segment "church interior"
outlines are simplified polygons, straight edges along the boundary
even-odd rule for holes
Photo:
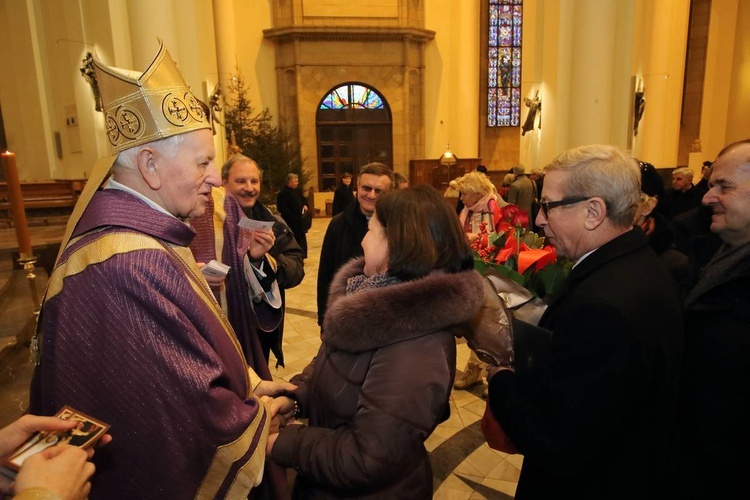
[[[109,154],[105,122],[85,73],[84,60],[92,53],[107,65],[140,72],[148,67],[161,39],[196,96],[211,108],[218,165],[224,163],[234,143],[225,115],[236,102],[237,81],[243,82],[244,95],[256,113],[267,110],[274,125],[285,130],[302,158],[305,183],[316,215],[308,235],[309,255],[302,284],[287,292],[285,368],[272,369],[273,376],[287,381],[304,367],[320,346],[315,283],[320,248],[330,217],[330,201],[342,175],[373,161],[383,162],[415,184],[429,184],[444,192],[450,180],[483,164],[496,185],[515,164],[540,170],[563,150],[585,144],[611,144],[630,151],[639,160],[653,164],[665,180],[677,167],[689,167],[699,179],[703,161],[713,160],[725,144],[750,137],[750,31],[750,2],[737,0],[0,0],[0,49],[4,65],[0,78],[0,151],[13,153],[36,264],[25,270],[19,262],[19,233],[9,194],[12,178],[5,169],[0,177],[0,427],[18,417],[27,408],[30,373],[26,347],[34,327],[34,312],[53,264],[67,220],[98,158]],[[451,418],[439,426],[426,443],[433,466],[435,498],[513,498],[523,458],[492,450],[485,444],[478,424],[485,407],[481,385],[451,394]],[[467,345],[459,344],[457,366],[460,371],[470,355]]]

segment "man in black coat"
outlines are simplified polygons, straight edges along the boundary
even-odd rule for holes
[[[614,146],[583,146],[563,153],[547,166],[538,223],[560,257],[577,261],[560,290],[553,295],[539,326],[552,332],[547,362],[517,374],[509,368],[491,369],[489,397],[492,413],[524,456],[516,499],[583,498],[600,499],[665,498],[669,492],[669,454],[676,410],[683,327],[676,284],[654,253],[641,229],[633,228],[633,218],[640,195],[640,174],[637,161]]]
[[[291,173],[287,175],[286,184],[279,192],[277,196],[277,208],[279,213],[292,231],[297,242],[302,249],[304,257],[307,258],[307,249],[306,232],[309,227],[305,227],[303,221],[303,217],[310,216],[306,200],[299,186],[299,178],[297,174]]]
[[[227,192],[236,198],[246,216],[251,219],[274,222],[273,228],[274,240],[266,255],[276,263],[275,275],[280,291],[282,302],[282,311],[285,310],[285,290],[297,286],[305,276],[302,250],[296,241],[289,227],[269,210],[260,200],[262,181],[262,171],[252,159],[241,155],[234,155],[226,162],[222,169],[222,180]],[[260,342],[265,360],[269,360],[271,350],[277,360],[277,365],[284,366],[282,344],[284,324],[283,316],[281,321],[277,327],[269,331],[259,331]],[[261,330],[269,330],[259,324]]]
[[[358,177],[357,195],[355,201],[349,204],[345,210],[332,219],[327,229],[322,246],[319,264],[317,288],[318,316],[318,324],[322,326],[322,322],[327,305],[328,294],[331,282],[335,273],[341,266],[352,258],[363,255],[361,243],[368,230],[368,222],[375,210],[375,203],[379,195],[393,188],[394,178],[393,170],[381,163],[373,162],[361,167]]]
[[[679,446],[675,454],[679,461],[678,480],[680,498],[744,498],[747,494],[744,478],[750,467],[750,340],[750,139],[725,146],[714,163],[710,181],[711,188],[703,198],[703,204],[712,210],[710,230],[721,238],[722,244],[703,270],[698,282],[685,300],[686,327],[684,365],[681,380],[680,435]]]
[[[676,168],[672,173],[672,189],[667,190],[665,194],[664,199],[660,204],[660,210],[670,219],[699,206],[704,192],[692,184],[693,172],[687,167]]]
[[[334,192],[332,207],[332,216],[335,216],[344,211],[354,200],[354,196],[351,184],[352,178],[352,174],[347,172],[341,175],[341,182]]]
[[[712,161],[704,161],[702,165],[701,172],[701,178],[699,182],[695,184],[696,189],[697,187],[704,195],[710,189],[709,182],[712,171]]]

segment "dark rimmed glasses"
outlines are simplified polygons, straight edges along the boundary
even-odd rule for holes
[[[547,218],[549,210],[557,207],[570,205],[582,202],[591,198],[587,196],[576,196],[574,197],[567,197],[562,199],[558,201],[549,201],[537,200],[541,208],[545,218]]]

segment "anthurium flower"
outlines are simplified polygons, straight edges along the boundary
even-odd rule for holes
[[[537,264],[534,268],[537,270],[542,269],[538,265],[544,259],[549,259],[550,255],[552,255],[554,261],[555,254],[547,249],[527,249],[520,252],[518,258],[518,272],[522,274],[533,265]]]
[[[475,270],[484,273],[491,269],[515,281],[539,297],[543,297],[553,292],[564,279],[571,266],[571,262],[559,262],[554,248],[544,244],[544,237],[540,236],[524,227],[529,223],[528,214],[514,205],[503,207],[503,219],[496,231],[488,231],[488,224],[484,221],[480,226],[479,235],[471,245],[475,258]]]
[[[548,265],[557,262],[557,256],[554,247],[548,245],[544,246],[542,250],[545,252],[544,256],[536,261],[535,270],[539,271]]]
[[[504,264],[514,253],[514,247],[512,248],[504,248],[499,251],[496,257],[495,262],[499,263],[500,264]]]

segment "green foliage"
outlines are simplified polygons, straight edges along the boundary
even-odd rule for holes
[[[303,169],[304,164],[299,146],[293,139],[292,134],[281,125],[273,126],[273,118],[268,108],[257,114],[246,94],[247,90],[245,82],[239,72],[232,76],[228,91],[225,119],[227,139],[231,144],[232,132],[241,153],[253,159],[263,171],[263,184],[261,197],[264,204],[275,205],[276,193],[285,185],[287,173],[296,173],[300,178],[300,186],[305,186],[309,173]]]
[[[536,296],[542,298],[556,290],[562,284],[573,265],[573,262],[565,260],[556,262],[554,265],[549,265],[540,270],[535,273],[531,273],[527,269],[528,279],[528,284],[527,288],[531,290]]]

